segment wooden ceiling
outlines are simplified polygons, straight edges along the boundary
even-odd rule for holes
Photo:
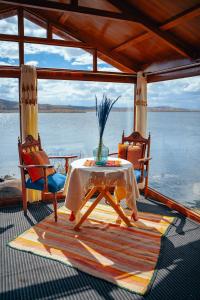
[[[29,0],[5,1],[0,1],[0,11],[5,10],[11,7],[23,7],[27,13],[31,14],[37,22],[43,21],[54,26],[54,33],[64,32],[66,39],[76,41],[80,41],[91,47],[96,48],[98,56],[124,72],[133,74],[139,71],[143,71],[147,74],[149,81],[156,81],[182,77],[200,75],[200,0],[194,0],[107,0],[72,0],[48,1],[44,0],[36,1]]]

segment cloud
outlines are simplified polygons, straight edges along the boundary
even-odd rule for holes
[[[27,60],[26,65],[30,65],[37,66],[39,62],[34,60],[32,61],[28,61]]]
[[[74,57],[74,62],[73,60],[72,65],[92,65],[92,62],[93,58],[91,54],[89,53],[85,53],[83,54],[82,54],[79,56],[75,58]],[[73,59],[73,58],[71,59],[72,61]]]
[[[7,66],[12,66],[12,64],[8,62],[2,61],[0,61],[0,65],[4,66],[2,65]]]
[[[104,92],[110,99],[114,99],[121,95],[121,97],[117,104],[121,106],[131,106],[133,103],[133,84],[101,83],[91,82],[75,81],[39,80],[38,87],[38,100],[40,103],[61,104],[72,105],[76,105],[95,106],[95,95],[97,95],[98,99],[101,99]]]
[[[19,92],[18,79],[12,78],[1,78],[0,85],[0,98],[5,100],[18,101],[19,97]]]
[[[25,55],[36,54],[46,53],[47,55],[50,54],[58,55],[62,57],[66,61],[71,62],[75,65],[76,64],[81,64],[81,62],[84,64],[91,64],[92,62],[92,57],[88,52],[87,54],[84,50],[70,47],[66,48],[66,47],[37,44],[33,44],[25,43]]]
[[[110,66],[102,66],[104,67],[98,66],[98,70],[104,72],[122,72],[120,70],[114,67]]]
[[[10,17],[0,20],[0,33],[6,34],[10,34],[17,35],[18,33],[18,28],[17,23],[18,21],[17,16],[14,16]]]
[[[24,19],[24,33],[26,36],[41,37],[45,38],[47,36],[47,32],[46,29],[43,28],[32,22],[25,18]]]
[[[190,109],[200,108],[200,76],[196,76],[198,77],[193,77],[180,79],[161,82],[156,83],[152,83],[148,85],[148,100],[149,106],[168,106],[184,108],[192,108]]]
[[[15,62],[11,60],[13,59],[18,60],[19,58],[19,53],[18,55],[19,49],[19,47],[17,42],[14,42],[0,41],[0,59],[7,59],[11,61],[11,63],[13,63]]]

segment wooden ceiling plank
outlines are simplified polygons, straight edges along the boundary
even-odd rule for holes
[[[200,4],[198,4],[193,7],[182,12],[183,13],[178,14],[172,18],[168,20],[163,24],[160,27],[161,30],[167,30],[172,28],[183,23],[184,22],[199,16],[200,14]]]
[[[0,20],[3,19],[17,15],[17,8],[12,8],[14,7],[0,10]]]
[[[160,30],[167,30],[172,28],[183,23],[184,21],[192,19],[200,15],[200,4],[198,4],[193,7],[187,10],[186,10],[170,19],[160,26],[159,27]],[[147,33],[142,34],[137,37],[132,38],[122,43],[116,47],[111,50],[116,51],[121,51],[129,47],[130,46],[136,45],[136,44],[141,42],[152,37],[154,33],[150,32],[145,32]]]
[[[171,35],[170,33],[162,31],[156,23],[151,19],[147,16],[142,13],[134,7],[131,5],[120,0],[108,0],[108,2],[114,5],[119,9],[125,14],[128,16],[132,16],[132,21],[136,21],[149,31],[150,31],[156,35],[160,38],[172,48],[182,55],[182,56],[192,58],[196,58],[196,53],[188,46],[182,41]]]
[[[111,50],[118,52],[126,49],[130,46],[136,45],[137,44],[153,36],[153,33],[151,32],[147,32],[145,33],[140,35],[136,37],[130,39],[122,43],[116,47]]]

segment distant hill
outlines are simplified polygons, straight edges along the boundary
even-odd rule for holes
[[[39,112],[44,112],[53,113],[57,112],[70,113],[82,113],[95,110],[95,106],[90,107],[82,106],[62,105],[41,104],[39,104]],[[0,99],[0,112],[17,112],[19,106],[18,102]],[[190,110],[182,108],[175,108],[167,106],[159,106],[155,107],[148,107],[148,111],[153,112],[177,112],[196,111],[200,111],[200,110]],[[125,111],[131,111],[132,109],[133,108],[119,107],[114,107],[113,110],[122,112]]]
[[[176,108],[168,106],[158,106],[156,107],[148,107],[148,111],[155,112],[182,112],[195,111],[193,110],[191,110],[183,108]],[[194,110],[196,111],[198,111],[198,110]]]
[[[1,112],[6,111],[16,111],[18,110],[18,106],[19,106],[18,102],[3,100],[4,99],[0,99],[0,110]]]

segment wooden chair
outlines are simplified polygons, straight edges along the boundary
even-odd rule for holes
[[[61,174],[56,172],[51,163],[50,165],[49,159],[65,159],[65,164],[66,172],[68,169],[68,160],[78,157],[74,155],[70,156],[52,156],[48,157],[41,147],[41,142],[39,134],[37,141],[30,135],[28,135],[23,143],[21,141],[18,137],[18,145],[20,168],[21,172],[22,192],[23,209],[25,214],[27,213],[27,200],[26,189],[31,189],[41,191],[45,193],[53,193],[53,201],[54,209],[55,221],[57,221],[57,194],[64,186],[66,178],[66,175]]]
[[[122,137],[122,141],[120,145],[119,143],[118,150],[118,157],[121,158],[128,160],[133,163],[135,176],[138,184],[143,182],[144,181],[145,181],[144,190],[144,194],[146,197],[147,193],[148,184],[149,166],[149,161],[151,160],[150,153],[150,143],[151,139],[150,134],[149,134],[148,138],[143,138],[140,134],[139,132],[134,132],[130,135],[129,136],[125,136],[123,131]],[[110,154],[113,155],[117,153],[115,153]],[[132,151],[132,154],[129,153]]]

